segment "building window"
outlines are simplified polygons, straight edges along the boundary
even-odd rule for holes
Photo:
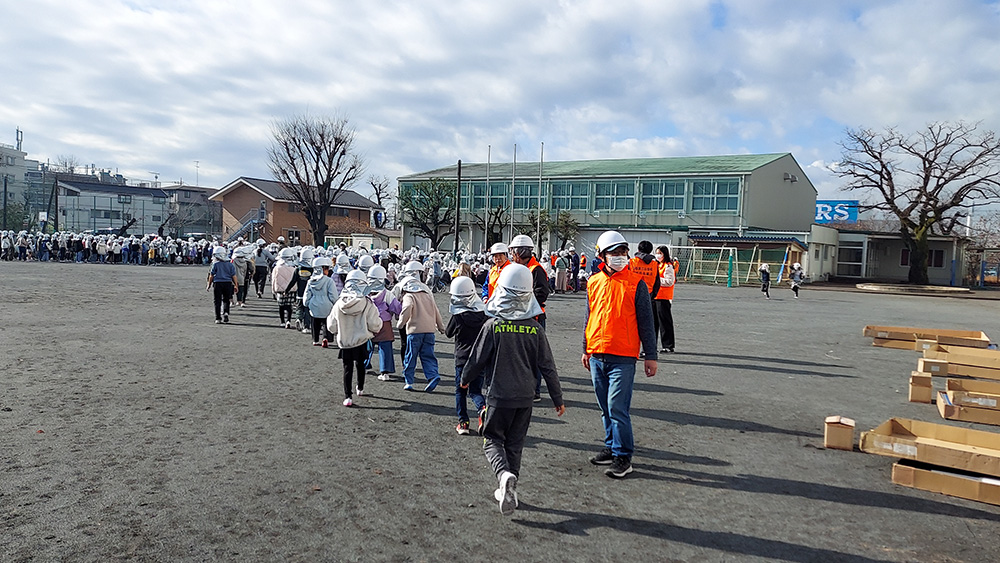
[[[540,207],[539,202],[539,187],[538,182],[521,182],[519,181],[515,183],[514,192],[514,208],[523,210],[530,209],[536,209]],[[541,197],[541,205],[545,207],[547,196],[546,191],[543,186]]]
[[[581,210],[585,211],[589,208],[588,183],[579,181],[556,181],[551,184],[552,194],[552,200],[551,205],[554,210]]]
[[[692,211],[739,211],[739,179],[720,179],[718,180],[693,180],[692,185]]]
[[[864,241],[842,241],[838,250],[837,276],[861,277],[862,271],[864,252]]]
[[[301,231],[299,230],[288,229],[286,238],[286,242],[288,246],[297,246],[300,244],[301,236]]]
[[[166,198],[157,196],[153,196],[152,200],[154,204],[164,204],[166,200]]]
[[[635,197],[635,181],[603,181],[594,183],[595,190],[595,210],[629,211],[634,209]]]
[[[162,221],[161,220],[161,216],[157,215],[152,215],[151,217],[151,221],[156,222]]]
[[[815,260],[819,260],[820,258],[820,247],[818,246],[817,245],[814,251],[814,258]]]
[[[191,192],[189,191],[184,191],[184,198],[186,199],[190,199],[191,197]]]
[[[659,210],[674,211],[685,209],[685,182],[681,180],[649,180],[641,182],[641,210],[648,211],[655,211]]]
[[[944,249],[930,249],[928,257],[928,267],[939,268],[944,268]],[[910,252],[908,248],[904,247],[901,252],[900,267],[909,267],[910,263]]]

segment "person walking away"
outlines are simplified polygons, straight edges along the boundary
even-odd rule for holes
[[[804,280],[804,272],[800,263],[796,262],[793,265],[789,278],[791,283],[791,289],[793,292],[795,300],[799,295],[799,290],[801,285]]]
[[[445,326],[429,287],[415,278],[411,278],[404,283],[402,289],[402,306],[398,326],[405,327],[407,342],[403,373],[405,381],[404,390],[413,390],[415,370],[418,356],[427,382],[424,392],[432,392],[439,383],[438,362],[434,352],[435,329],[444,334]]]
[[[395,298],[401,302],[403,296],[402,292],[408,277],[420,281],[423,271],[423,265],[417,260],[411,260],[403,266],[403,274],[399,282],[393,288],[392,292]],[[405,324],[399,324],[398,328],[401,344],[401,348],[400,352],[401,358],[401,363],[405,364],[405,360],[407,348],[407,336]]]
[[[387,275],[386,269],[380,265],[375,265],[369,270],[367,279],[369,295],[378,310],[381,323],[380,327],[372,339],[374,347],[378,349],[379,361],[379,372],[378,379],[382,381],[389,381],[395,372],[395,366],[392,346],[394,339],[394,332],[391,320],[401,314],[402,303],[385,286]]]
[[[581,269],[581,261],[580,257],[576,252],[574,247],[569,249],[570,278],[569,282],[573,292],[576,293],[579,289],[579,276]]]
[[[769,293],[770,281],[770,277],[769,266],[765,263],[761,263],[758,271],[759,273],[761,284],[761,292],[765,294],[766,299],[770,299]]]
[[[275,257],[270,251],[265,248],[266,242],[262,239],[256,239],[256,248],[254,251],[254,265],[253,280],[258,298],[263,298],[263,293],[266,286],[267,278],[271,266],[275,261]]]
[[[251,278],[252,272],[251,267],[251,263],[247,258],[244,248],[236,248],[233,253],[233,263],[236,268],[238,277],[240,282],[240,286],[236,294],[236,302],[239,307],[245,307],[245,302],[248,291],[248,282]]]
[[[560,251],[555,263],[555,289],[556,293],[565,293],[567,288],[567,275],[569,267],[568,252],[564,251]]]
[[[311,332],[314,346],[328,347],[328,339],[326,335],[326,321],[332,311],[333,307],[339,296],[337,290],[329,276],[333,263],[328,257],[317,257],[312,261],[313,273],[306,285],[302,299],[312,318]]]
[[[650,291],[650,304],[652,309],[652,301],[659,289],[659,280],[658,269],[659,265],[652,253],[653,249],[651,241],[643,240],[637,246],[637,251],[634,256],[629,262],[629,268],[643,280]]]
[[[511,515],[518,505],[517,488],[521,478],[522,452],[532,416],[535,373],[542,373],[557,415],[562,416],[565,411],[561,388],[555,364],[545,332],[536,319],[542,310],[533,293],[534,277],[524,265],[512,264],[504,269],[498,281],[496,290],[485,305],[489,317],[479,333],[461,376],[461,386],[468,387],[478,378],[483,377],[487,385],[485,422],[482,429],[484,453],[499,484],[493,495],[503,515]]]
[[[648,288],[640,276],[629,269],[628,244],[625,238],[617,231],[607,231],[598,238],[597,250],[602,262],[599,272],[588,280],[588,302],[584,336],[583,367],[591,372],[592,380],[603,423],[605,448],[589,460],[594,465],[611,465],[604,473],[611,478],[622,478],[633,471],[631,461],[634,450],[634,442],[630,408],[637,358],[641,346],[645,350],[643,367],[646,377],[652,377],[657,373],[656,342],[652,310]]]
[[[206,292],[214,287],[214,300],[215,324],[229,323],[230,305],[233,293],[239,282],[238,274],[234,265],[228,261],[228,253],[224,247],[217,247],[213,252],[213,262],[207,280]]]
[[[326,321],[328,331],[335,335],[339,351],[338,356],[343,362],[344,407],[353,406],[353,371],[357,370],[357,386],[354,390],[359,397],[364,395],[365,379],[366,374],[364,365],[368,355],[368,341],[383,326],[377,308],[367,295],[368,291],[366,277],[361,270],[353,270],[347,277],[344,289],[335,303]]]
[[[342,253],[336,256],[335,268],[332,276],[331,276],[337,288],[338,292],[342,290],[345,285],[347,276],[353,269],[349,257],[346,253]]]
[[[286,288],[286,292],[292,291],[292,287],[295,287],[296,303],[296,330],[306,334],[311,333],[312,319],[306,306],[303,302],[302,298],[306,287],[313,274],[312,262],[314,259],[314,253],[311,247],[301,249],[299,255],[299,259],[296,267],[296,271],[291,280]]]
[[[462,372],[477,337],[486,320],[485,305],[477,295],[474,281],[468,277],[459,276],[453,279],[450,286],[450,303],[449,310],[451,315],[444,335],[454,339],[455,385],[456,412],[458,419],[456,430],[461,436],[470,434],[469,424],[470,420],[467,408],[467,398],[471,398],[477,410],[478,424],[477,432],[481,434],[484,422],[483,414],[486,404],[482,391],[482,376],[472,380],[463,388],[462,384]]]
[[[673,354],[675,346],[675,339],[671,308],[676,278],[668,247],[664,245],[656,248],[655,258],[658,264],[658,289],[654,296],[653,306],[654,310],[654,324],[655,332],[659,337],[661,346],[660,352]]]
[[[271,273],[272,292],[278,299],[279,325],[290,330],[293,315],[292,308],[297,299],[296,291],[291,289],[294,285],[293,280],[297,274],[296,255],[293,249],[286,247],[281,250],[276,263]]]

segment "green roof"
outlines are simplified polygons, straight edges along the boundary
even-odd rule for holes
[[[748,173],[791,154],[789,153],[757,154],[683,157],[562,161],[543,162],[543,177],[580,177],[697,174],[731,174]],[[490,177],[500,179],[512,176],[512,163],[462,163],[462,178],[485,178],[489,166]],[[416,181],[434,178],[455,178],[457,174],[457,164],[420,173],[399,177],[398,181]],[[539,162],[517,162],[516,177],[525,179],[537,178],[539,174]]]

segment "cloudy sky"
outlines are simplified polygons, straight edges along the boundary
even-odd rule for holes
[[[357,149],[366,158],[368,174],[394,178],[463,161],[485,163],[490,145],[493,162],[510,161],[515,142],[519,161],[538,161],[540,142],[545,142],[544,160],[792,152],[824,197],[844,197],[825,165],[838,160],[844,128],[896,126],[912,131],[938,120],[982,121],[984,127],[1000,131],[1000,7],[997,2],[966,0],[731,0],[540,0],[280,1],[182,0],[0,0],[0,143],[14,144],[15,127],[21,127],[29,158],[55,161],[61,154],[136,178],[176,181],[219,187],[239,176],[269,177],[265,154],[274,120],[298,114],[346,116],[357,131]]]

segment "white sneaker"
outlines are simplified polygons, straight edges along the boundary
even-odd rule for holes
[[[361,396],[365,395],[364,394],[364,392],[362,388],[356,387],[356,395]]]
[[[412,384],[404,384],[403,389],[404,390],[408,391],[412,391],[414,388]]]
[[[377,376],[377,380],[384,381],[390,381],[390,374],[386,373],[382,373]]]
[[[311,329],[305,328],[300,331],[305,334],[309,334],[311,333]]]
[[[500,477],[500,486],[495,492],[495,498],[497,498],[502,515],[508,515],[512,514],[518,505],[516,490],[517,478],[513,473],[506,471]]]
[[[351,398],[346,398],[343,402],[343,406],[347,407],[351,407],[353,404],[353,402]]]

